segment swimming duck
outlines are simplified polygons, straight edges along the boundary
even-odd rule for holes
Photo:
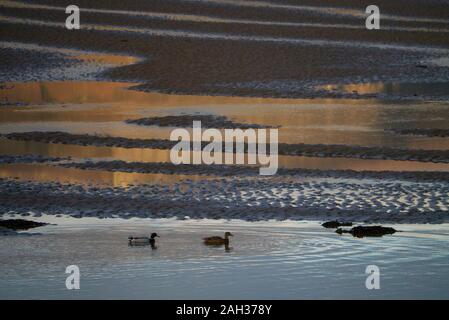
[[[229,232],[226,232],[224,236],[224,238],[217,236],[215,236],[203,238],[205,244],[208,245],[228,245],[229,243],[229,236],[233,236],[234,235]]]
[[[158,237],[157,233],[152,233],[150,237],[134,237],[132,236],[128,237],[129,243],[131,245],[148,245],[154,246],[155,244],[155,238]]]

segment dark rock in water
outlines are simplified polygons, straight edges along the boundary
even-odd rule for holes
[[[392,234],[393,234],[398,231],[393,228],[389,227],[375,226],[358,226],[349,230],[345,230],[339,227],[336,231],[337,234],[349,233],[353,235],[355,237],[361,238],[366,237],[382,237],[383,235]]]
[[[329,221],[322,224],[322,226],[326,228],[336,228],[344,226],[352,226],[352,223],[350,222],[345,222],[333,221]]]
[[[38,222],[25,220],[21,219],[11,219],[9,220],[0,220],[0,227],[9,228],[7,229],[16,230],[27,230],[29,229],[47,225],[47,223]]]
[[[415,135],[419,136],[436,137],[449,137],[449,129],[439,128],[407,128],[405,129],[393,129],[385,130],[395,134],[404,135]]]

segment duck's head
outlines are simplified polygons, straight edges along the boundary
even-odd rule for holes
[[[229,232],[226,232],[225,235],[225,237],[233,236],[233,234]]]
[[[155,237],[159,237],[161,236],[157,235],[157,233],[152,233],[151,235],[151,239],[154,239]]]

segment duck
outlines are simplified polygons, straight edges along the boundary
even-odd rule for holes
[[[233,236],[233,234],[229,232],[227,232],[224,234],[224,238],[217,236],[215,236],[203,238],[205,244],[208,245],[229,245],[229,237],[232,236]]]
[[[129,244],[132,245],[150,245],[153,247],[155,244],[155,238],[160,236],[156,234],[158,233],[152,233],[150,237],[134,237],[132,236],[128,237]]]

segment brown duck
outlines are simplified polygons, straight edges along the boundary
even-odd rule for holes
[[[226,232],[224,236],[224,238],[217,236],[215,236],[203,238],[205,244],[208,245],[228,245],[229,243],[229,237],[234,235],[229,232]]]

